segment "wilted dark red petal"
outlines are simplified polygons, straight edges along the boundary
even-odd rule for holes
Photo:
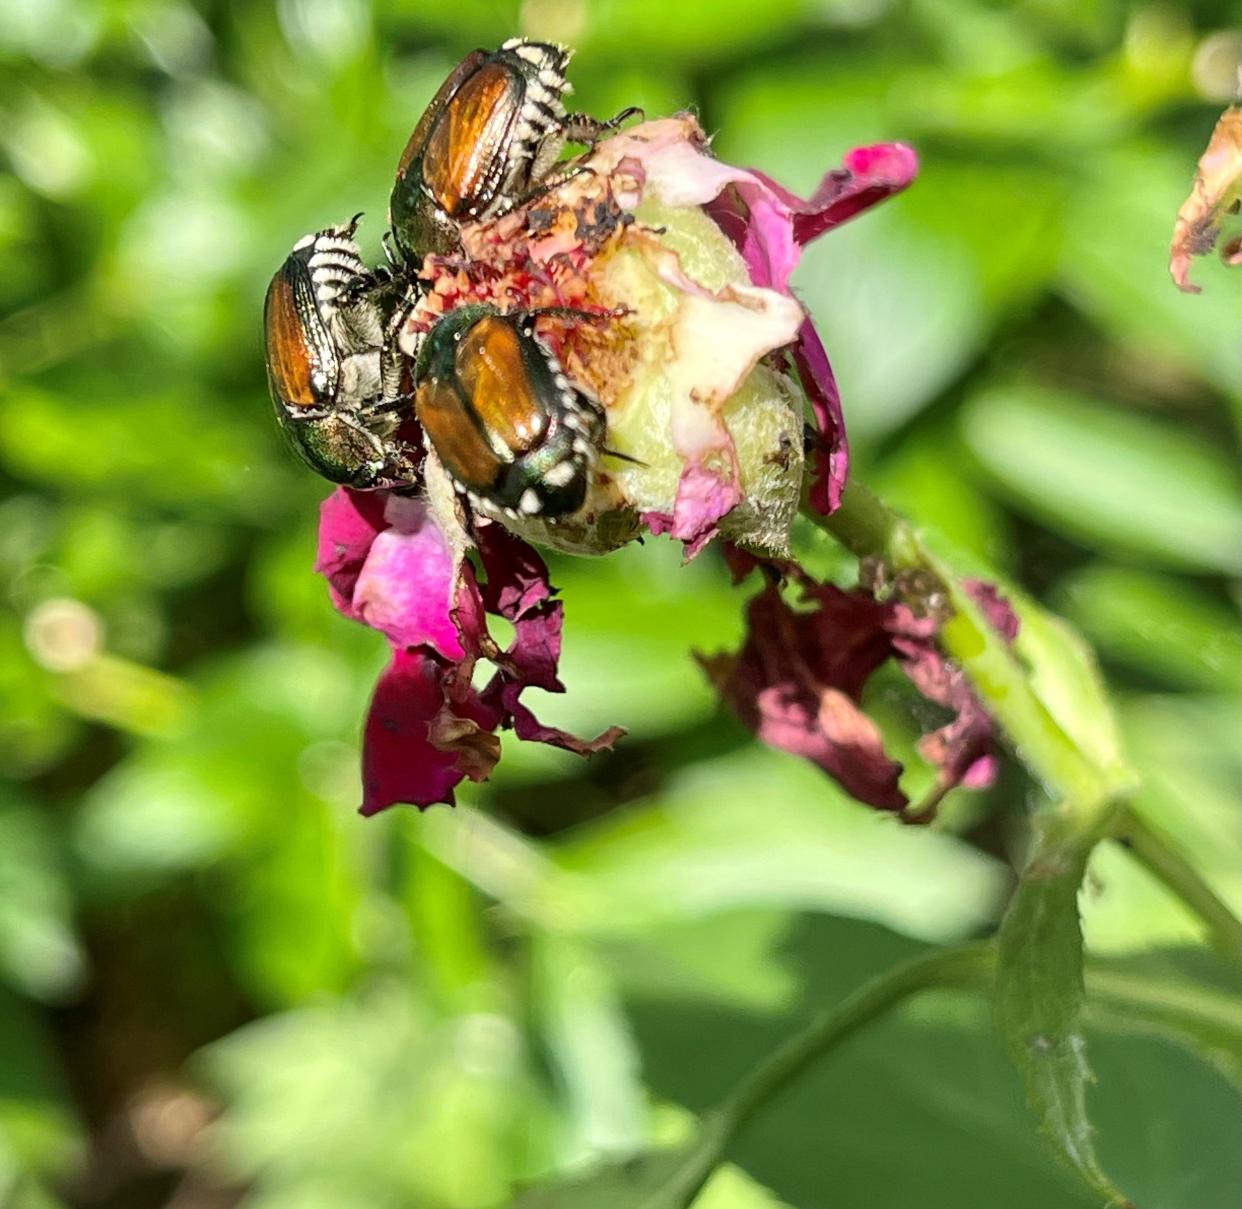
[[[562,639],[563,607],[549,581],[546,564],[533,548],[497,525],[487,525],[477,533],[479,553],[487,578],[480,591],[487,610],[512,622],[515,636],[507,651],[489,654],[498,669],[478,698],[480,707],[523,740],[549,744],[584,756],[612,746],[626,731],[613,726],[593,740],[584,740],[558,728],[543,725],[519,697],[528,688],[560,693],[565,691],[557,675]]]
[[[938,769],[938,787],[940,794],[958,785],[982,789],[993,781],[998,767],[995,756],[996,728],[962,670],[942,653],[935,641],[935,624],[929,631],[927,618],[918,618],[902,604],[893,612],[893,647],[908,677],[924,697],[952,712],[953,717],[947,724],[923,736],[919,744],[920,754]],[[1018,634],[1019,620],[1008,600],[989,582],[970,578],[962,583],[989,623],[1006,642],[1012,642]]]
[[[885,625],[889,607],[860,593],[846,593],[829,585],[810,585],[808,595],[819,607],[812,611],[796,612],[787,605],[776,585],[769,584],[748,605],[748,635],[737,657],[698,658],[741,722],[767,743],[811,760],[860,800],[881,809],[901,810],[908,801],[897,785],[902,767],[886,755],[878,727],[857,707],[862,687],[873,671],[890,656],[891,649]]]
[[[424,649],[398,650],[376,686],[366,724],[363,749],[363,803],[360,812],[369,816],[401,802],[423,807],[436,803],[454,804],[454,787],[468,774],[483,777],[491,766],[480,763],[478,730],[485,729],[490,719],[486,710],[470,705],[456,716],[463,724],[455,733],[445,715],[445,677],[450,667]],[[437,727],[437,739],[444,747],[432,743],[431,730],[434,723]],[[470,749],[466,760],[453,744]]]
[[[816,581],[791,562],[771,563],[725,547],[737,583],[757,567],[769,569],[771,579],[748,606],[748,636],[738,655],[699,659],[740,720],[767,743],[813,761],[858,799],[883,809],[902,810],[907,802],[899,787],[900,765],[886,755],[878,728],[858,707],[866,681],[879,666],[894,656],[924,698],[952,714],[949,722],[921,738],[919,752],[937,768],[937,788],[915,821],[928,821],[940,796],[958,784],[978,789],[991,783],[996,771],[995,727],[962,670],[945,656],[938,645],[940,619],[916,612],[900,599],[880,600],[861,590],[848,592]],[[1017,631],[1017,616],[992,583],[969,580],[966,588],[1001,635],[1011,642]],[[790,608],[775,581],[777,575],[802,586],[803,609]]]
[[[317,558],[314,570],[327,578],[333,603],[342,613],[354,620],[361,620],[353,607],[354,588],[375,537],[385,528],[384,511],[387,498],[387,492],[356,492],[344,487],[339,487],[321,504]]]
[[[989,625],[1008,643],[1014,643],[1019,631],[1020,621],[1009,600],[1002,594],[993,582],[976,579],[964,579],[962,585],[982,612]]]
[[[481,587],[485,607],[489,611],[513,622],[555,594],[550,582],[547,565],[534,548],[510,533],[497,523],[479,527],[476,535],[481,561],[486,572],[486,581]]]
[[[808,499],[814,509],[824,515],[834,512],[839,506],[849,473],[849,449],[839,391],[825,349],[809,317],[803,325],[793,352],[800,379],[816,419],[818,429],[813,452],[813,477]]]
[[[542,743],[568,751],[581,756],[590,756],[602,750],[611,750],[617,741],[626,734],[625,728],[612,725],[594,739],[584,740],[562,729],[541,724],[530,709],[518,702],[515,692],[511,692],[509,707],[512,728],[521,740]]]
[[[472,717],[455,714],[447,704],[428,726],[428,740],[437,750],[453,756],[457,770],[470,779],[477,781],[486,780],[500,758],[501,748],[500,738],[491,731],[498,722],[489,716],[483,724]]]
[[[923,697],[952,712],[953,718],[943,726],[923,736],[919,743],[920,754],[938,769],[938,784],[942,792],[971,780],[972,787],[979,788],[989,783],[995,766],[991,758],[995,737],[994,726],[962,671],[947,659],[933,642],[925,638],[899,637],[894,638],[893,645],[904,671]]]
[[[520,699],[521,693],[530,688],[559,693],[565,690],[557,675],[564,611],[559,601],[546,600],[514,622],[514,640],[506,652],[496,659],[498,671],[479,696],[482,706],[495,714],[523,740],[546,743],[584,756],[612,747],[626,732],[620,727],[610,727],[595,739],[585,740],[559,728],[543,725]]]
[[[472,663],[483,652],[490,654],[491,641],[487,632],[484,600],[473,567],[469,561],[463,559],[458,566],[456,588],[450,613],[459,643]]]

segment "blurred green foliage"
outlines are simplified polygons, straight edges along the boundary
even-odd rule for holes
[[[810,250],[796,280],[839,369],[860,474],[983,569],[993,568],[1072,619],[1096,644],[1118,697],[1147,815],[1175,835],[1223,896],[1238,906],[1239,545],[1237,278],[1204,261],[1200,297],[1179,296],[1166,276],[1167,237],[1239,57],[1234,5],[990,0],[473,0],[369,7],[363,0],[7,0],[0,26],[0,586],[0,1204],[7,1209],[488,1209],[530,1180],[654,1141],[670,1144],[796,1021],[919,947],[991,931],[1010,885],[1026,781],[1012,768],[987,795],[956,794],[935,829],[903,829],[850,803],[809,767],[759,748],[720,714],[687,651],[735,641],[743,603],[713,553],[685,569],[666,543],[554,568],[568,606],[565,698],[547,702],[548,718],[584,731],[616,721],[631,729],[618,754],[590,763],[511,743],[494,782],[462,792],[463,809],[357,819],[357,732],[383,643],[335,616],[311,567],[320,484],[281,445],[265,394],[258,319],[264,285],[297,236],[366,208],[365,246],[375,254],[394,160],[433,89],[461,53],[522,31],[575,44],[575,98],[587,111],[697,109],[723,155],[807,190],[849,145],[898,136],[919,146],[924,172],[912,191]],[[948,992],[924,999],[861,1036],[760,1120],[698,1202],[705,1209],[997,1205],[1092,1205],[1041,1147],[978,999]],[[1237,1105],[1219,1043],[1192,1052],[1100,1014],[1091,1104],[1104,1163],[1144,1209],[1214,1209],[1238,1202]],[[1082,905],[1089,948],[1104,955],[1194,945],[1196,923],[1123,849],[1107,843],[1094,856]],[[1232,994],[1197,963],[1161,966],[1169,998]],[[908,721],[897,738],[914,791],[928,782]],[[871,705],[898,730],[908,701],[887,685]]]

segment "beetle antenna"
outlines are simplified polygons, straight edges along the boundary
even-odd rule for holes
[[[604,455],[635,465],[645,468],[649,468],[648,464],[640,459],[616,450],[604,447],[599,451]]]
[[[620,307],[604,311],[592,311],[581,308],[562,306],[551,306],[534,308],[521,313],[534,318],[546,316],[559,318],[574,319],[594,323],[604,323],[620,319],[631,313],[630,308]]]

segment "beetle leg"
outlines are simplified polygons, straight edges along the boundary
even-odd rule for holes
[[[407,261],[396,242],[394,232],[390,229],[385,231],[381,239],[381,247],[389,269],[395,273],[407,268]]]
[[[365,420],[374,417],[380,417],[399,410],[413,401],[416,393],[412,391],[382,396],[366,403],[358,409],[358,415]]]
[[[583,113],[567,114],[562,124],[562,128],[568,140],[591,147],[608,135],[619,129],[623,123],[633,117],[645,118],[645,112],[640,106],[629,106],[622,110],[609,120],[601,120]]]
[[[568,161],[563,167],[543,177],[532,187],[524,193],[514,198],[505,199],[502,205],[489,212],[489,217],[494,217],[528,206],[539,198],[567,183],[582,174],[597,175],[594,169],[580,159]]]
[[[396,287],[394,274],[385,266],[379,266],[365,274],[359,274],[337,294],[336,303],[337,307],[351,307],[366,299],[370,295],[388,291]]]

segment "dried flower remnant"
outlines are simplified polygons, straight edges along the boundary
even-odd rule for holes
[[[1234,105],[1226,109],[1217,123],[1206,150],[1199,161],[1193,190],[1178,212],[1170,254],[1170,272],[1179,289],[1189,293],[1199,293],[1200,289],[1189,277],[1193,257],[1205,255],[1215,247],[1220,237],[1226,216],[1237,213],[1242,202],[1242,106]],[[1242,265],[1242,237],[1234,237],[1226,242],[1221,249],[1222,257],[1228,265]]]
[[[738,580],[759,565],[769,579],[748,606],[748,634],[740,651],[733,655],[698,656],[701,664],[737,717],[764,742],[812,761],[855,798],[882,810],[904,812],[910,802],[898,784],[903,767],[887,755],[878,725],[860,708],[864,686],[881,665],[893,658],[925,699],[953,714],[949,721],[921,738],[920,754],[937,769],[936,787],[915,813],[920,822],[930,818],[939,799],[953,787],[984,788],[995,778],[994,726],[962,672],[936,645],[941,618],[919,612],[898,597],[883,599],[861,588],[850,592],[815,580],[793,564],[759,563],[735,552],[732,559]],[[992,585],[970,580],[966,586],[995,630],[1011,643],[1017,634],[1017,616]],[[782,578],[801,589],[796,609],[782,590]]]

